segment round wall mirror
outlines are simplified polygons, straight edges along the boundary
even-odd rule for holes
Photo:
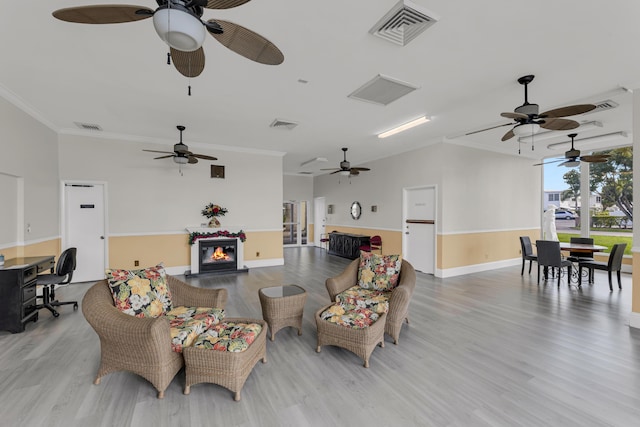
[[[356,201],[352,203],[351,208],[351,214],[352,218],[356,220],[360,218],[361,214],[361,206],[359,202]]]

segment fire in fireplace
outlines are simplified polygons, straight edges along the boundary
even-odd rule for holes
[[[237,270],[237,261],[236,257],[237,249],[237,243],[236,239],[218,239],[214,240],[199,240],[200,249],[199,251],[200,255],[199,266],[200,273],[215,271],[233,271]]]

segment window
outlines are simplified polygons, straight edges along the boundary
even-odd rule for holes
[[[559,201],[560,199],[560,194],[558,193],[550,193],[548,196],[548,200],[551,201]]]

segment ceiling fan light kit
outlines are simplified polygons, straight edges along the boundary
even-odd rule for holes
[[[519,137],[530,136],[536,134],[540,131],[540,125],[536,123],[525,123],[514,126],[513,131],[514,135]]]
[[[430,121],[430,118],[426,116],[421,117],[416,119],[398,126],[386,131],[379,134],[377,136],[382,139],[399,133],[407,130]]]
[[[156,11],[153,16],[153,25],[159,37],[172,48],[187,52],[192,52],[200,48],[204,42],[206,35],[205,27],[199,18],[191,14],[188,10],[177,5],[169,7],[164,6]]]

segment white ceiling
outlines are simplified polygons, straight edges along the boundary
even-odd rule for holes
[[[619,131],[631,131],[631,94],[619,88],[640,89],[640,2],[630,0],[586,1],[456,0],[413,0],[441,19],[404,48],[368,34],[370,29],[398,0],[255,0],[231,10],[205,10],[203,19],[217,18],[232,21],[259,33],[277,45],[286,57],[280,66],[261,65],[240,57],[207,35],[204,46],[207,61],[204,72],[190,82],[166,62],[167,47],[156,35],[151,20],[111,25],[71,24],[54,19],[50,13],[60,8],[101,3],[90,0],[30,0],[5,3],[0,19],[3,61],[0,67],[0,93],[61,133],[97,135],[90,131],[81,131],[73,122],[97,124],[104,130],[99,135],[163,144],[157,149],[166,149],[178,139],[177,124],[185,125],[184,141],[193,149],[225,159],[220,146],[283,152],[285,173],[314,172],[323,167],[335,167],[342,158],[341,147],[348,147],[351,166],[443,141],[517,155],[517,141],[499,142],[508,127],[456,139],[465,132],[509,122],[498,115],[523,103],[523,89],[515,80],[526,73],[537,75],[529,89],[529,101],[539,103],[541,111],[570,104],[613,100],[621,105],[614,110],[574,117],[577,121],[601,120],[602,129],[581,133],[577,138]],[[379,73],[416,85],[419,89],[385,107],[346,98],[350,93]],[[432,117],[432,122],[381,141],[375,134],[425,114]],[[568,138],[561,131],[558,138],[523,147],[522,155],[534,159],[561,154],[565,149],[547,150],[547,144]],[[300,123],[294,130],[272,129],[268,125],[276,118]],[[154,0],[107,0],[108,4],[137,4],[155,9]],[[330,160],[301,169],[300,164],[318,156]],[[632,142],[630,137],[613,141],[617,145]],[[189,82],[194,95],[187,96]]]

